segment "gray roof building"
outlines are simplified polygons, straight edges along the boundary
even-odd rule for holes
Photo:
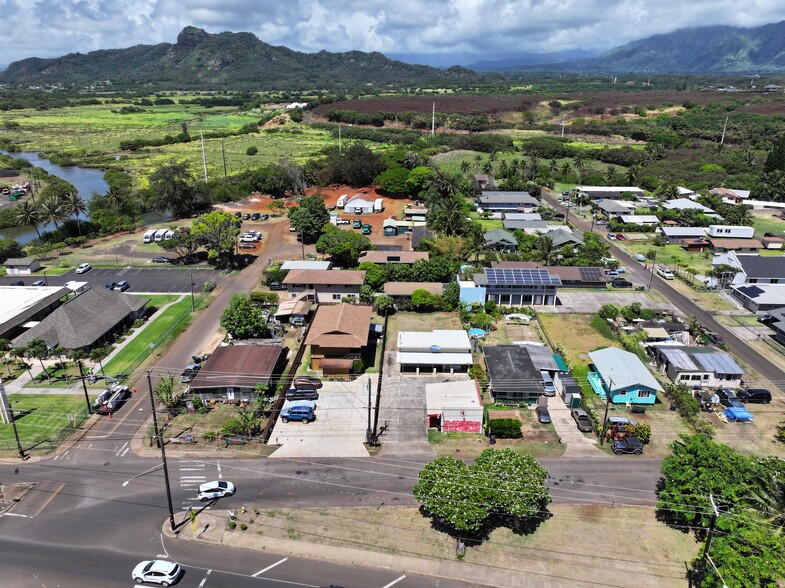
[[[595,206],[607,215],[628,214],[631,212],[631,208],[620,203],[614,200],[602,199],[595,202]]]
[[[496,401],[535,402],[543,391],[543,383],[540,371],[536,368],[527,348],[515,345],[501,345],[497,346],[485,346],[483,351],[493,397]]]
[[[549,231],[546,235],[551,238],[554,246],[558,248],[566,244],[579,245],[583,245],[585,241],[583,232],[579,231],[572,231],[572,232],[562,229],[556,229],[558,230]]]
[[[540,232],[546,232],[549,226],[549,222],[544,220],[534,221],[527,221],[505,220],[503,222],[504,228],[510,230],[518,230]]]
[[[486,246],[496,249],[505,250],[515,250],[518,244],[513,234],[503,229],[493,229],[484,233],[484,237]]]
[[[22,347],[37,339],[41,339],[51,346],[58,346],[71,350],[82,349],[87,350],[102,344],[111,333],[142,315],[149,299],[99,288],[91,288],[59,307],[35,326],[13,340],[13,347]]]

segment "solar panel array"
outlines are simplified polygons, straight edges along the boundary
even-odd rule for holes
[[[579,270],[581,277],[582,281],[601,282],[605,280],[604,274],[604,270],[596,267],[580,267]]]
[[[550,275],[548,271],[544,269],[519,269],[497,268],[486,268],[485,271],[487,281],[489,285],[495,285],[499,284],[510,285],[561,285],[561,281],[559,277]]]

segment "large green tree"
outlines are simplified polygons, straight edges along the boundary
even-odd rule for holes
[[[150,175],[149,180],[152,206],[158,211],[170,211],[176,216],[182,216],[195,210],[203,208],[209,200],[205,192],[204,183],[196,183],[191,174],[188,161],[166,163],[159,167]]]
[[[235,339],[269,338],[271,333],[261,308],[253,303],[247,295],[237,293],[232,296],[229,306],[223,312],[220,319],[220,325]]]
[[[368,238],[356,232],[348,230],[342,230],[331,224],[326,224],[324,230],[316,244],[316,252],[329,255],[334,264],[341,267],[348,268],[357,266],[359,256],[361,252],[372,249],[370,241]]]
[[[552,501],[546,484],[548,473],[532,456],[518,454],[509,449],[499,451],[487,448],[471,466],[449,456],[438,458],[428,464],[420,471],[418,483],[413,488],[414,496],[422,505],[424,511],[456,534],[479,533],[488,525],[513,523],[517,528],[524,518],[529,521],[543,518],[545,508]]]
[[[197,218],[193,223],[190,237],[203,244],[207,249],[209,258],[214,264],[229,265],[233,255],[237,237],[241,231],[236,225],[234,216],[226,212],[215,211]]]
[[[9,258],[17,258],[22,256],[22,247],[14,238],[0,238],[0,264]]]
[[[288,214],[291,225],[295,228],[297,232],[302,234],[304,242],[308,243],[312,243],[316,242],[325,226],[329,223],[330,216],[322,198],[317,195],[304,198],[301,202],[299,206],[290,209]]]

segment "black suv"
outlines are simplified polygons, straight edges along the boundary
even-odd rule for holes
[[[285,400],[318,400],[319,396],[318,392],[312,388],[293,388],[286,391],[285,396]]]
[[[717,392],[717,396],[718,396],[722,405],[729,407],[742,408],[743,406],[739,399],[733,391],[733,390],[726,388],[720,388]]]
[[[766,389],[747,389],[739,392],[737,396],[740,401],[744,403],[770,403],[772,399],[772,396],[770,391]]]
[[[631,437],[615,441],[612,443],[612,451],[616,454],[634,454],[639,455],[643,453],[643,444],[637,437]]]

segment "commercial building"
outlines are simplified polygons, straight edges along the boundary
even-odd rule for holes
[[[47,316],[58,307],[71,291],[68,287],[55,286],[49,287],[17,286],[0,286],[0,338],[11,340]]]
[[[480,392],[475,381],[471,380],[456,381],[430,384],[425,385],[426,399],[426,411],[429,428],[435,428],[443,432],[457,432],[478,433],[482,432],[483,416],[483,405]]]

